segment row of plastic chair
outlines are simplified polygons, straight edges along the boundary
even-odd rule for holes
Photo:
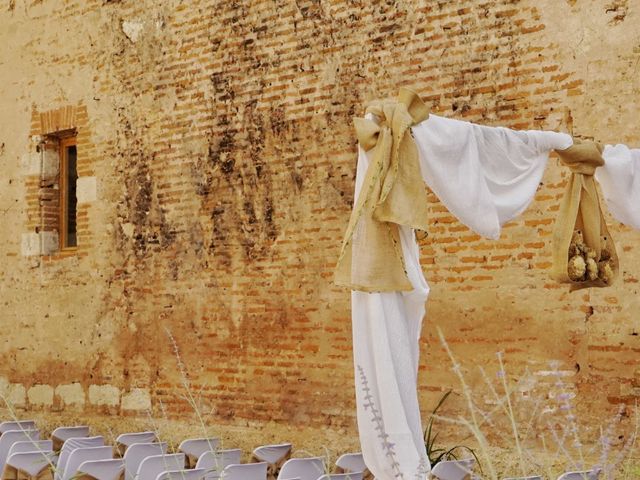
[[[582,471],[577,471],[567,472],[559,476],[557,480],[598,480],[602,470],[599,468],[594,468],[594,469]],[[541,476],[531,476],[527,477],[516,477],[505,479],[503,480],[543,480]]]
[[[345,454],[337,462],[338,470],[349,474],[325,474],[322,458],[290,459],[292,444],[268,445],[256,448],[253,452],[253,461],[258,463],[241,464],[241,453],[240,449],[218,450],[219,441],[215,438],[187,439],[178,446],[181,453],[167,454],[167,444],[158,442],[154,432],[142,432],[123,434],[117,437],[115,447],[106,445],[102,436],[89,437],[89,428],[85,426],[61,427],[54,430],[50,440],[40,440],[35,421],[0,422],[0,470],[5,480],[20,478],[62,480],[74,480],[80,476],[98,480],[189,480],[211,480],[221,478],[228,480],[266,480],[269,468],[274,468],[280,480],[328,480],[361,480],[365,467],[361,454]],[[114,453],[122,457],[114,459]]]
[[[467,480],[476,478],[473,473],[475,462],[475,458],[467,458],[469,459],[446,461],[439,462],[432,469],[430,475],[433,480]],[[601,471],[598,467],[591,470],[568,472],[561,475],[557,480],[598,480]],[[542,480],[542,476],[528,476],[530,477],[507,478],[503,480]]]

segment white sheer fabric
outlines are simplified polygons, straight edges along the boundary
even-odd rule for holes
[[[605,165],[597,169],[595,176],[601,186],[608,209],[615,218],[622,223],[640,230],[640,149],[630,149],[626,146],[620,144],[615,146],[607,145],[604,150],[603,155]]]
[[[414,290],[410,292],[365,293],[352,291],[352,312],[356,394],[358,427],[364,460],[370,471],[380,480],[402,478],[424,478],[429,471],[429,465],[424,444],[417,392],[417,376],[419,356],[419,338],[429,289],[419,264],[419,253],[412,229],[400,227],[401,241],[407,271]],[[369,160],[366,154],[360,149],[356,181],[356,198],[359,193]]]
[[[538,131],[517,131],[500,127],[487,127],[457,120],[432,115],[412,129],[420,154],[423,179],[450,212],[464,224],[482,236],[493,239],[499,238],[502,225],[521,214],[533,199],[545,169],[550,151],[554,149],[563,150],[574,144],[571,136],[561,133]]]
[[[365,293],[352,291],[352,318],[358,427],[365,464],[378,480],[423,479],[430,470],[424,444],[417,390],[417,376],[419,361],[419,340],[429,288],[421,270],[418,246],[411,228],[400,227],[400,235],[406,270],[414,289],[410,292]],[[569,135],[551,132],[527,131],[518,132],[504,128],[490,128],[431,115],[428,119],[412,129],[419,152],[423,179],[451,212],[463,223],[481,235],[495,239],[499,237],[502,225],[522,213],[535,195],[551,150],[568,148],[573,142]],[[360,191],[369,160],[368,155],[359,148],[356,182],[356,199]]]

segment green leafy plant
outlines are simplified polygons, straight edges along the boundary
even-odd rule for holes
[[[450,389],[441,397],[438,403],[431,413],[424,435],[424,441],[431,467],[442,461],[453,460],[458,460],[458,452],[468,452],[476,459],[476,463],[479,465],[478,457],[473,449],[467,446],[461,445],[456,445],[449,448],[441,447],[436,447],[436,441],[439,433],[434,433],[433,426],[438,411],[452,392]]]

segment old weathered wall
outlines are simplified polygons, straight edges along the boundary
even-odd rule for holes
[[[355,144],[350,122],[368,100],[394,94],[401,85],[419,92],[437,114],[491,125],[568,131],[581,137],[640,146],[636,112],[640,107],[638,3],[624,0],[349,1],[305,0],[232,1],[216,0],[14,0],[0,2],[0,159],[4,170],[0,192],[0,312],[2,377],[7,395],[16,407],[68,415],[139,414],[152,407],[154,414],[193,422],[192,407],[183,398],[185,380],[211,424],[262,432],[262,438],[330,444],[337,449],[356,445],[348,293],[331,286],[331,276],[353,197]],[[553,396],[549,362],[556,359],[580,409],[582,423],[594,428],[622,402],[632,403],[640,396],[638,292],[640,269],[639,233],[612,221],[624,270],[621,281],[612,288],[571,293],[549,279],[551,228],[567,173],[552,159],[534,202],[523,216],[506,226],[499,242],[482,239],[460,224],[431,196],[431,230],[422,245],[424,271],[432,288],[423,335],[420,392],[425,411],[448,387],[457,390],[449,407],[453,413],[461,408],[460,390],[435,330],[440,326],[473,388],[481,392],[483,381],[473,365],[484,364],[491,375],[498,369],[494,353],[503,350],[510,378],[533,378],[519,386],[522,397]],[[39,221],[39,187],[32,136],[46,132],[45,122],[71,106],[75,116],[65,121],[78,130],[83,195],[79,211],[80,245],[73,255],[25,255]]]

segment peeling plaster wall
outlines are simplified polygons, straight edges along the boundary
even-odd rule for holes
[[[636,116],[640,87],[637,72],[640,56],[639,7],[634,2],[605,0],[572,1],[492,0],[482,1],[177,1],[18,0],[0,3],[0,159],[4,168],[0,193],[0,319],[3,392],[20,408],[68,415],[143,414],[146,409],[192,424],[193,411],[182,395],[186,378],[212,424],[239,431],[260,431],[263,438],[329,442],[338,449],[356,445],[348,294],[332,286],[330,280],[352,200],[356,153],[350,122],[368,100],[393,94],[402,84],[418,91],[438,114],[491,125],[556,129],[605,142],[624,142],[640,148]],[[638,300],[638,234],[612,221],[624,269],[622,281],[611,289],[571,293],[549,280],[551,227],[566,174],[552,159],[535,201],[522,217],[507,226],[499,242],[485,241],[461,226],[431,194],[432,229],[422,245],[424,271],[432,287],[424,333],[420,386],[425,411],[448,387],[456,390],[449,409],[461,410],[460,392],[434,329],[440,326],[476,389],[483,388],[476,363],[496,371],[495,352],[502,350],[513,378],[533,371],[537,384],[521,387],[523,398],[539,395],[553,404],[548,361],[558,360],[580,408],[582,423],[594,427],[621,402],[633,403],[640,395]],[[34,152],[31,140],[39,115],[66,106],[86,108],[86,122],[79,128],[89,140],[83,155],[91,174],[80,182],[87,234],[77,256],[22,256],[22,235],[33,234],[29,201],[37,203],[38,188],[21,160]],[[245,449],[258,437],[238,436]]]

